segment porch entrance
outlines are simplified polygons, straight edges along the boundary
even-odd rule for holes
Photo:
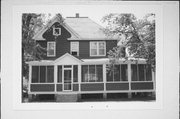
[[[72,69],[70,68],[66,68],[68,69],[64,68],[64,75],[63,86],[63,90],[66,91],[71,91],[72,89]]]

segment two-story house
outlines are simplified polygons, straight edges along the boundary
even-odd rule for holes
[[[115,93],[127,93],[128,97],[131,97],[132,93],[137,92],[155,92],[155,86],[154,84],[155,80],[154,73],[151,68],[147,68],[145,60],[138,60],[138,64],[132,61],[124,61],[124,59],[120,59],[116,65],[114,65],[114,69],[111,73],[107,71],[107,66],[109,63],[108,55],[107,52],[117,45],[118,39],[113,38],[109,38],[101,31],[102,27],[87,17],[81,17],[77,13],[75,17],[67,17],[62,23],[59,19],[58,15],[53,18],[48,22],[46,26],[37,33],[34,38],[41,46],[47,48],[47,52],[43,60],[39,61],[34,61],[28,62],[29,66],[29,95],[30,99],[33,94],[54,94],[57,101],[77,101],[79,97],[80,99],[82,94],[102,94],[106,98],[108,94]]]

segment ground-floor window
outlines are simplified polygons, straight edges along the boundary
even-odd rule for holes
[[[102,65],[82,65],[82,82],[102,82],[103,80],[103,70]]]
[[[127,74],[128,76],[127,69],[127,64],[120,64],[116,65],[113,65],[113,66],[112,70],[108,71],[107,70],[106,76],[107,74],[107,82],[123,81],[127,81],[128,79]]]
[[[152,75],[151,66],[146,64],[132,64],[131,67],[131,77],[132,81],[152,81]]]
[[[54,82],[54,66],[32,66],[32,83],[50,83]]]

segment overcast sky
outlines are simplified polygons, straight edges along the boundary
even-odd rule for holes
[[[140,6],[133,7],[130,5],[125,6],[115,5],[59,5],[58,8],[59,9],[55,8],[53,11],[51,8],[50,12],[52,15],[53,16],[56,12],[57,14],[57,10],[60,12],[64,18],[67,17],[74,17],[76,13],[80,13],[78,14],[83,17],[88,17],[90,18],[97,23],[101,25],[102,25],[102,20],[101,22],[102,17],[110,13],[132,13],[138,18],[142,18],[148,13],[150,13],[154,12],[150,10],[153,8],[148,8],[148,6]]]

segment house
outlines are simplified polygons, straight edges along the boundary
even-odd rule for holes
[[[118,42],[118,38],[110,38],[105,35],[102,30],[102,27],[87,17],[81,17],[77,13],[75,17],[67,17],[64,22],[60,22],[58,15],[53,18],[47,24],[44,28],[39,31],[34,37],[37,43],[46,48],[47,48],[46,56],[42,57],[45,59],[38,61],[32,61],[28,62],[29,68],[29,89],[28,93],[30,98],[31,98],[33,94],[54,94],[57,101],[77,101],[78,97],[80,99],[82,94],[102,94],[107,99],[107,94],[116,93],[127,93],[128,97],[131,98],[133,93],[140,92],[155,92],[155,80],[154,73],[149,66],[148,68],[144,59],[139,59],[137,63],[130,60],[126,61],[123,59],[119,59],[118,63],[114,65],[115,69],[111,72],[107,72],[107,65],[109,64],[109,60],[107,52],[117,46]]]

